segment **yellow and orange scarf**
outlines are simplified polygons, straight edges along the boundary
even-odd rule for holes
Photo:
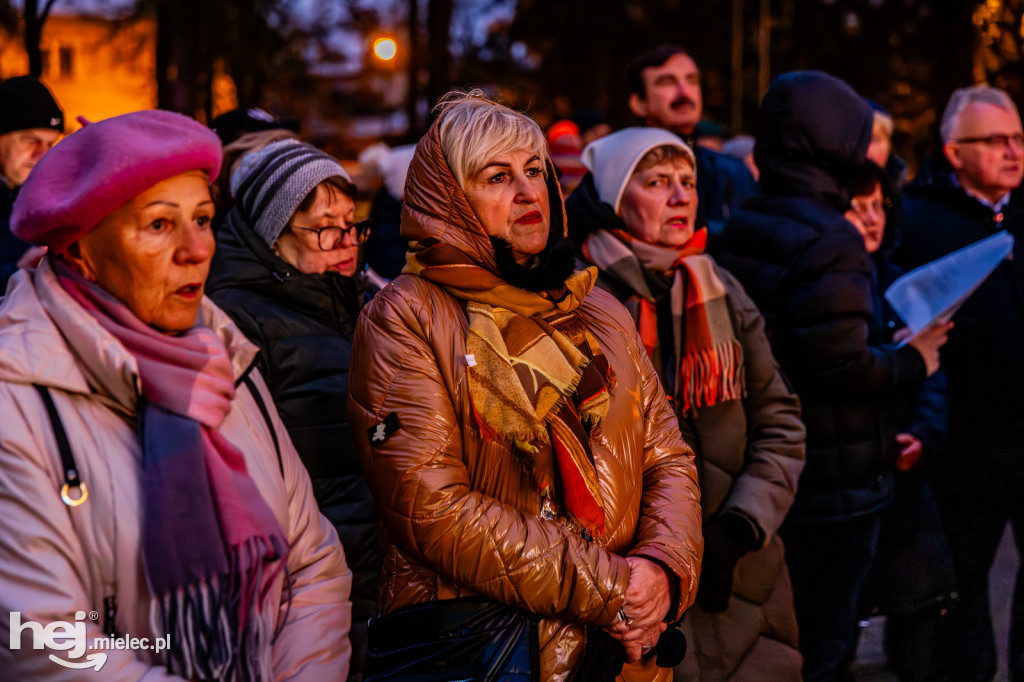
[[[441,286],[465,303],[470,325],[466,341],[467,355],[472,357],[467,373],[474,416],[485,440],[503,439],[514,444],[542,496],[562,503],[570,519],[595,536],[604,533],[604,510],[588,433],[606,417],[614,376],[595,338],[589,332],[576,311],[596,280],[595,268],[574,272],[561,290],[537,293],[514,287],[476,263],[456,248],[433,240],[418,243],[409,251],[404,272],[418,275]]]

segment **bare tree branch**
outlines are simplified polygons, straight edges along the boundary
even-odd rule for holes
[[[40,33],[43,24],[45,23],[53,7],[57,0],[46,0],[46,1],[39,15],[38,21],[40,28]]]

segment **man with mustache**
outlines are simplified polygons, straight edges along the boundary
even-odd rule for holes
[[[997,668],[989,604],[988,575],[1008,520],[1012,526],[1018,549],[1024,544],[1024,420],[1024,352],[1020,340],[1024,335],[1024,240],[1024,195],[1020,190],[1024,169],[1024,134],[1018,110],[1005,91],[979,84],[953,92],[940,123],[942,146],[925,164],[906,191],[903,207],[903,243],[896,257],[908,270],[1006,229],[1017,237],[1012,254],[992,273],[954,316],[955,328],[941,357],[948,379],[950,448],[926,462],[952,550],[961,604],[951,611],[951,680],[991,680]],[[1009,679],[1024,679],[1024,586],[1019,575],[1013,604],[1009,664]]]
[[[10,216],[17,192],[35,165],[60,137],[64,129],[63,112],[46,87],[33,76],[19,76],[0,83],[0,297],[4,292],[8,279],[17,269],[20,262],[42,254],[38,246],[30,249],[29,245],[14,237],[9,228]]]
[[[742,162],[715,151],[696,146],[694,138],[695,129],[702,116],[702,94],[699,69],[695,61],[684,48],[666,43],[640,55],[627,68],[627,80],[630,93],[628,103],[631,112],[646,125],[670,130],[680,136],[695,152],[697,161],[698,227],[708,226],[710,239],[709,251],[713,251],[716,239],[729,215],[745,199],[756,193],[756,183],[750,172]]]

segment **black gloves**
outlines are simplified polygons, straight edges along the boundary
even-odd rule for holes
[[[588,628],[586,649],[577,669],[574,679],[590,682],[613,682],[620,674],[626,659],[625,651],[622,645],[602,629],[594,627]],[[687,640],[679,628],[679,621],[671,624],[660,636],[655,649],[657,666],[665,668],[673,668],[683,660],[687,651]]]
[[[687,642],[677,623],[672,623],[661,635],[656,646],[656,663],[659,667],[672,668],[681,663],[685,656],[687,649]]]
[[[744,516],[734,512],[726,512],[712,518],[704,527],[704,553],[700,580],[698,586],[697,601],[706,612],[715,613],[726,610],[731,592],[734,570],[737,562],[747,552],[758,548],[760,544],[757,527]]]

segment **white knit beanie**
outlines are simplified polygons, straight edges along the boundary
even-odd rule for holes
[[[246,155],[232,175],[230,189],[237,206],[250,226],[271,247],[285,228],[302,200],[319,184],[330,177],[339,177],[351,184],[350,176],[336,159],[310,145],[293,139],[279,141]]]
[[[600,201],[612,206],[617,214],[627,184],[632,176],[637,165],[644,156],[653,149],[666,145],[680,148],[696,171],[695,157],[691,148],[672,132],[655,127],[633,127],[620,130],[591,142],[582,152],[581,162],[591,172]]]

